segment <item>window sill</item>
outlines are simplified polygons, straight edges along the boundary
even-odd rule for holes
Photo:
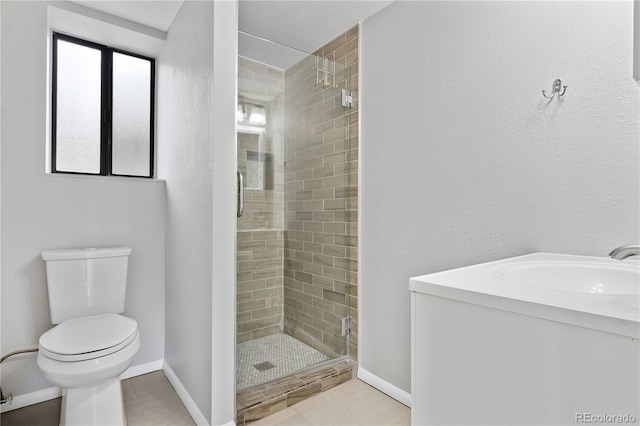
[[[92,180],[119,181],[138,182],[144,182],[165,184],[167,182],[163,179],[136,177],[112,176],[85,175],[79,174],[75,174],[55,173],[45,172],[45,177],[69,179]]]

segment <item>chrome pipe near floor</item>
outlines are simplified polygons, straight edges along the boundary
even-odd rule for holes
[[[9,353],[1,358],[0,359],[0,364],[6,360],[7,359],[11,357],[19,354],[37,352],[39,348],[33,348],[31,349],[27,349],[19,350],[12,352]]]
[[[0,364],[10,357],[20,354],[27,353],[37,352],[39,348],[31,348],[33,349],[29,349],[19,350],[11,352],[4,356],[0,358]],[[10,393],[6,398],[2,390],[1,385],[0,387],[0,404],[9,403],[10,405],[13,399],[12,395]]]
[[[0,388],[0,404],[9,403],[10,405],[13,399],[13,398],[11,394],[8,395],[8,397],[5,397],[1,387]]]

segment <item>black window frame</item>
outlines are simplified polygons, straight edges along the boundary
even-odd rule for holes
[[[82,175],[129,177],[153,179],[154,175],[155,141],[155,80],[156,68],[155,59],[147,56],[85,40],[57,32],[53,32],[52,43],[52,82],[51,105],[51,173]],[[69,42],[101,51],[101,103],[102,115],[100,127],[100,173],[77,172],[62,170],[57,170],[56,166],[57,82],[57,40]],[[150,77],[150,126],[149,175],[136,175],[114,174],[112,170],[112,144],[113,62],[113,52],[150,61],[151,68]]]

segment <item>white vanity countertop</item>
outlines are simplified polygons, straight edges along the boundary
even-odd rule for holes
[[[432,295],[488,307],[613,333],[640,339],[640,262],[633,260],[622,261],[609,258],[545,253],[534,253],[526,255],[410,278],[409,288],[412,292]]]

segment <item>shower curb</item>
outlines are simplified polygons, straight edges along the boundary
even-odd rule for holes
[[[350,359],[336,361],[337,362],[308,370],[270,382],[239,391],[236,400],[236,425],[240,426],[249,424],[327,390],[354,378],[357,371],[357,363]]]

